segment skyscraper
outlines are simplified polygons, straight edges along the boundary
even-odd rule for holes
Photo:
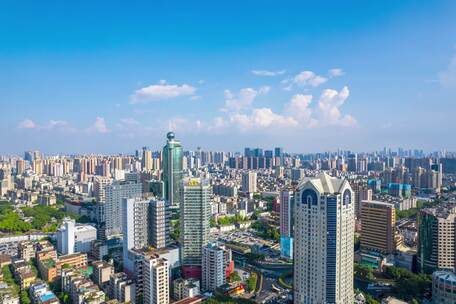
[[[293,258],[293,238],[294,212],[293,191],[282,191],[280,194],[280,240],[281,256],[287,258]]]
[[[176,140],[174,132],[167,132],[167,143],[163,149],[163,180],[165,188],[165,199],[169,205],[174,206],[179,206],[179,194],[182,181],[183,173],[183,165],[182,161],[183,157],[183,151],[181,146],[180,141]]]
[[[143,184],[129,181],[118,181],[106,186],[106,198],[105,209],[106,231],[106,236],[118,235],[122,233],[122,199],[127,198],[134,198],[141,197],[142,191],[142,185]]]
[[[180,241],[181,249],[180,254],[183,267],[184,276],[189,277],[200,277],[202,257],[202,248],[207,245],[209,240],[211,209],[210,203],[211,193],[211,189],[208,180],[196,178],[185,178],[181,190],[180,217]]]
[[[295,200],[294,259],[294,303],[304,304],[317,303],[353,303],[353,263],[354,227],[355,221],[353,192],[347,180],[331,177],[323,173],[315,178],[306,179],[301,183],[295,196]]]

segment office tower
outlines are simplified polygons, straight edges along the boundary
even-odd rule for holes
[[[439,271],[435,271],[432,275],[432,303],[445,304],[452,304],[456,302],[456,291],[454,287],[456,284],[456,274],[450,271],[441,270]]]
[[[134,198],[141,197],[142,191],[142,184],[134,182],[126,181],[116,181],[111,184],[106,186],[106,201],[105,205],[106,233],[105,231],[107,237],[117,235],[122,233],[122,199],[127,198]]]
[[[165,199],[169,205],[175,206],[179,205],[179,198],[180,189],[182,181],[183,173],[183,166],[182,162],[183,156],[183,152],[182,147],[179,141],[175,139],[175,134],[172,132],[167,132],[167,143],[163,149],[163,180],[165,188]]]
[[[149,256],[144,259],[143,264],[143,278],[144,282],[143,289],[143,296],[144,304],[165,304],[169,303],[169,269],[168,260],[161,258],[154,258]]]
[[[257,192],[257,176],[256,172],[248,171],[242,173],[242,191],[245,193],[253,193]]]
[[[150,238],[150,245],[158,249],[165,247],[169,242],[169,216],[168,207],[165,201],[155,200],[150,201],[149,220],[149,225],[151,233]]]
[[[349,184],[345,179],[334,178],[323,173],[314,178],[306,179],[301,183],[295,196],[294,257],[294,303],[353,303],[353,265],[354,227],[354,202],[353,193]]]
[[[281,255],[282,257],[292,259],[293,257],[293,228],[294,222],[293,217],[294,213],[293,192],[291,191],[281,191],[280,196],[280,241]]]
[[[147,171],[149,171],[153,169],[152,155],[152,151],[149,150],[145,147],[144,146],[142,155],[141,164],[142,170]]]
[[[207,291],[215,291],[219,287],[223,286],[226,282],[227,273],[230,274],[230,268],[232,263],[232,259],[231,250],[226,248],[226,247],[217,243],[209,243],[203,248],[202,261],[202,282],[201,286],[202,290]]]
[[[57,248],[59,253],[63,255],[82,252],[87,253],[91,251],[91,245],[93,241],[97,239],[97,229],[91,225],[83,224],[76,224],[74,220],[69,218],[65,218],[62,224],[56,233],[57,237]]]
[[[211,193],[211,189],[208,180],[196,178],[185,178],[181,190],[180,219],[180,247],[181,245],[180,257],[185,277],[200,277],[202,257],[202,248],[208,243],[210,230],[211,204],[210,205]]]
[[[374,251],[384,254],[390,254],[394,253],[396,249],[395,232],[395,227],[396,217],[394,204],[386,202],[367,200],[361,202],[361,233],[360,245],[362,250],[367,252]]]
[[[455,230],[456,210],[456,206],[446,204],[433,208],[421,209],[418,218],[418,228],[417,263],[420,271],[429,274],[438,269],[440,270],[445,269],[455,271],[455,250],[456,246],[455,241],[456,235]]]

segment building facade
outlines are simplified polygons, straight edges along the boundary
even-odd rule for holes
[[[299,186],[295,198],[294,259],[294,303],[304,304],[317,303],[353,303],[353,265],[354,227],[355,221],[353,192],[348,182],[344,179],[334,178],[323,173],[315,178],[305,179]]]
[[[396,250],[395,231],[396,214],[394,204],[386,202],[367,200],[361,201],[361,222],[362,228],[360,241],[361,249],[365,251],[373,251],[385,254],[392,254]]]
[[[163,179],[165,191],[165,199],[169,205],[175,206],[179,206],[180,193],[180,189],[182,181],[183,173],[183,150],[180,141],[176,140],[174,132],[168,132],[167,137],[167,143],[163,149]]]
[[[208,180],[196,178],[186,178],[181,189],[180,228],[181,262],[184,267],[189,266],[201,267],[202,257],[202,249],[209,242],[211,206],[210,202],[211,198],[211,189]]]

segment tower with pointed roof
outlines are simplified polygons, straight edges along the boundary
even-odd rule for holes
[[[308,178],[302,181],[295,196],[295,227],[294,250],[294,303],[303,303],[307,304],[314,303],[353,303],[353,280],[354,228],[355,220],[353,192],[348,182],[344,179],[331,177],[325,173],[323,173],[314,178]]]

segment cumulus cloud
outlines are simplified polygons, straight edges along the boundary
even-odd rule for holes
[[[450,62],[446,70],[439,73],[439,81],[442,86],[448,88],[456,88],[456,54],[455,54],[450,61]]]
[[[253,70],[250,72],[254,75],[262,77],[271,77],[275,76],[282,75],[287,71],[283,70],[277,71],[261,70]]]
[[[322,84],[328,81],[328,78],[318,75],[312,71],[303,71],[298,74],[293,77],[294,78],[289,78],[282,81],[285,90],[290,90],[295,86],[306,86],[317,87]]]
[[[270,108],[258,108],[252,110],[251,114],[244,114],[238,113],[234,114],[230,117],[230,121],[234,127],[235,126],[244,131],[246,130],[266,128],[274,127],[275,128],[283,128],[294,127],[298,125],[298,122],[291,117],[284,116],[273,112]]]
[[[270,87],[264,86],[257,90],[250,88],[244,88],[240,90],[237,94],[234,93],[229,90],[224,91],[225,102],[224,106],[221,110],[225,112],[238,112],[250,107],[257,96],[262,95],[266,95],[270,91]]]
[[[333,125],[352,126],[356,125],[356,120],[350,115],[342,115],[340,108],[344,103],[349,96],[349,90],[347,86],[344,86],[340,92],[332,89],[327,89],[323,91],[319,99],[317,111],[318,119],[319,123],[323,125]]]
[[[343,76],[345,74],[343,70],[339,68],[333,68],[335,69],[330,69],[328,72],[329,77],[331,78]]]
[[[310,95],[297,94],[292,97],[290,101],[285,107],[285,112],[289,115],[293,117],[302,125],[310,126],[314,124],[315,122],[312,116],[313,111],[310,107],[313,97],[314,96]]]
[[[18,124],[18,128],[23,129],[32,129],[37,128],[37,127],[36,123],[32,120],[28,119],[25,119]]]
[[[96,133],[102,133],[102,134],[110,132],[103,117],[96,117],[95,121],[92,126],[89,130]]]
[[[130,98],[130,103],[133,104],[146,103],[148,102],[185,96],[192,96],[196,93],[196,88],[190,85],[186,84],[179,85],[173,84],[168,84],[165,80],[161,80],[158,84],[147,86],[135,91],[133,95]]]

